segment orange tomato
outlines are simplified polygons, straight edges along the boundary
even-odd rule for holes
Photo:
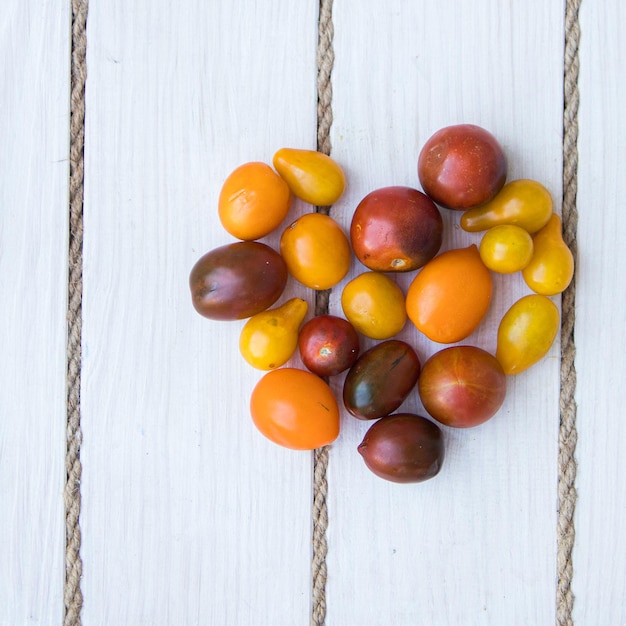
[[[308,213],[297,219],[283,232],[280,243],[280,251],[290,274],[304,286],[318,290],[328,289],[341,281],[348,271],[351,259],[350,242],[337,222],[329,216],[321,213]]]
[[[297,450],[311,450],[329,444],[338,437],[340,425],[340,417],[338,405],[329,385],[313,373],[295,368],[283,368],[270,371],[259,380],[251,395],[250,410],[254,424],[263,435],[278,445]]]
[[[476,244],[465,248],[448,250],[427,263],[416,276],[409,287],[406,297],[407,316],[420,331],[433,341],[441,343],[453,343],[465,339],[477,328],[487,312],[490,304],[492,292],[492,279],[489,271],[482,261]]]
[[[230,234],[239,239],[249,241],[263,237],[275,230],[286,217],[292,202],[292,194],[286,182],[267,164],[260,162],[249,162],[238,167],[228,176],[223,185],[218,200],[218,215],[224,229]]]

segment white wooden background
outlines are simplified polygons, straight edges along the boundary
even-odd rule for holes
[[[310,615],[312,456],[278,448],[257,434],[247,413],[248,396],[260,373],[250,369],[236,352],[240,324],[204,321],[191,308],[187,284],[188,271],[201,254],[231,239],[219,228],[215,207],[221,182],[234,167],[248,160],[268,160],[280,146],[315,148],[317,3],[312,1],[90,0],[88,20],[82,394],[82,543],[84,625],[305,625]],[[443,471],[434,481],[409,487],[387,483],[368,473],[355,449],[368,425],[344,416],[342,434],[329,453],[327,626],[432,625],[547,626],[555,623],[559,345],[543,363],[510,381],[509,394],[500,415],[478,429],[447,433],[448,452]],[[69,0],[4,0],[0,19],[0,625],[60,624],[63,612],[64,540],[65,369],[70,19]],[[417,186],[416,161],[421,144],[438,128],[458,121],[481,124],[499,136],[510,159],[510,178],[531,177],[544,182],[559,204],[561,195],[564,2],[536,0],[454,2],[334,0],[333,154],[348,174],[348,191],[332,212],[346,229],[357,200],[376,187],[393,184]],[[626,136],[621,114],[626,95],[623,77],[625,7],[618,0],[583,1],[581,13],[577,297],[578,498],[574,560],[575,624],[587,626],[626,625],[626,541],[622,531],[626,502],[622,449],[626,436],[622,399],[626,312],[622,154]],[[471,342],[493,350],[499,316],[525,289],[517,280],[498,280],[490,317]],[[478,240],[455,227],[459,217],[447,212],[446,248]],[[425,360],[436,348],[407,329],[404,334]],[[313,296],[292,282],[286,295]],[[405,408],[420,411],[419,402],[410,398]],[[291,217],[311,208],[297,203]],[[330,309],[339,313],[337,288]]]

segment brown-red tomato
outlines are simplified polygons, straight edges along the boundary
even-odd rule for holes
[[[378,189],[370,193],[361,200],[353,215],[350,230],[351,243],[355,254],[361,263],[372,270],[386,272],[406,272],[418,269],[435,256],[441,247],[443,228],[442,218],[437,207],[430,198],[418,190],[401,186],[392,186]]]

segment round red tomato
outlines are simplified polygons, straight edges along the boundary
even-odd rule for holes
[[[442,217],[432,200],[420,191],[408,187],[395,186],[378,189],[368,194],[358,205],[353,216],[350,229],[350,237],[355,256],[369,269],[384,272],[408,272],[419,268],[436,255],[441,246],[443,229]]]
[[[507,172],[507,159],[499,143],[493,135],[479,126],[468,124],[461,124],[443,128],[430,137],[422,149],[418,159],[418,177],[425,192],[438,204],[449,209],[466,210],[485,203],[492,199],[504,185]]]

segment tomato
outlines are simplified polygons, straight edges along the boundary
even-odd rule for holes
[[[260,162],[251,162],[242,165],[233,171],[224,182],[218,200],[218,215],[222,225],[228,233],[241,240],[255,240],[267,235],[276,229],[287,216],[292,200],[292,195],[286,182],[267,164]]]
[[[505,374],[510,375],[521,373],[542,359],[549,351],[558,333],[560,322],[559,312],[555,304],[544,295],[532,294],[522,298],[513,304],[503,317],[498,328],[496,357],[502,366]]]
[[[481,127],[469,124],[461,124],[443,128],[430,137],[420,152],[418,160],[418,177],[425,192],[438,204],[449,209],[466,210],[488,202],[497,194],[505,183],[507,171],[507,159],[499,143],[493,135]]]
[[[276,152],[273,158],[273,165],[280,175],[287,183],[293,194],[307,203],[319,206],[331,205],[339,199],[343,193],[346,185],[345,176],[339,164],[327,155],[317,151],[287,148],[282,148]]]
[[[307,302],[299,298],[292,298],[279,307],[256,314],[248,320],[241,331],[239,345],[241,354],[250,365],[261,370],[270,370],[281,366],[289,360],[297,348],[298,330],[306,314],[308,307]]]
[[[339,409],[332,391],[326,382],[311,372],[294,368],[280,368],[267,373],[257,383],[251,395],[250,410],[254,424],[263,435],[278,445],[297,450],[311,450],[331,443],[338,437],[340,426],[340,418]]]
[[[574,261],[572,253],[563,240],[562,233],[561,219],[557,214],[553,214],[548,222],[534,237],[534,253],[530,262],[523,270],[522,275],[527,285],[535,292],[544,295],[556,295],[562,293],[572,281],[574,272]]]
[[[420,191],[407,187],[396,186],[378,189],[368,194],[358,205],[353,215],[350,230],[351,243],[356,256],[363,265],[372,270],[387,272],[404,272],[418,269],[437,254],[442,242],[443,224],[441,215],[433,201]]]
[[[533,240],[529,233],[521,227],[513,225],[500,225],[490,228],[484,235],[480,243],[479,250],[482,261],[492,271],[504,274],[515,273],[525,268],[529,263],[533,255]]]
[[[199,259],[190,272],[189,282],[193,305],[197,312],[210,319],[219,320],[231,320],[247,318],[266,309],[277,301],[285,288],[288,276],[286,264],[277,252],[265,244],[258,242],[238,242],[219,247],[209,252]]]
[[[539,182],[527,179],[513,180],[506,184],[495,198],[481,207],[469,210],[461,216],[460,225],[465,231],[472,232],[484,231],[494,226],[505,224],[517,225],[532,234],[541,229],[548,222],[553,211],[553,202],[549,191]]]
[[[375,419],[389,414],[400,406],[414,387],[418,379],[420,371],[420,361],[414,349],[408,344],[399,340],[393,339],[375,345],[361,355],[350,369],[344,381],[343,399],[346,410],[359,419]]]
[[[404,294],[399,286],[390,278],[384,274],[377,272],[364,272],[346,284],[343,289],[341,297],[341,303],[344,314],[357,331],[369,338],[381,340],[391,338],[402,330],[406,322],[406,314]]]
[[[492,293],[492,280],[490,272],[481,260],[477,246],[473,244],[466,248],[452,249],[438,255],[420,270],[410,285],[406,297],[406,307],[408,316],[415,326],[432,341],[443,343],[453,343],[465,339],[477,328],[489,309]]]
[[[319,213],[309,213],[297,219],[283,232],[280,242],[280,249],[290,274],[304,286],[318,290],[328,289],[342,280],[349,270],[351,255],[349,242],[339,224],[329,216]]]
[[[464,428],[476,426],[485,422],[495,415],[504,401],[506,393],[506,377],[501,365],[493,355],[480,348],[472,346],[453,346],[435,353],[424,363],[418,383],[419,394],[426,411],[439,422],[450,427]]]
[[[298,344],[302,361],[306,368],[320,376],[329,377],[340,373],[351,367],[358,357],[360,349],[360,343],[358,334],[350,322],[342,318],[331,315],[319,315],[306,322],[299,333]]]
[[[367,467],[376,475],[383,479],[398,483],[416,483],[425,481],[438,474],[444,459],[444,443],[442,431],[436,424],[421,416],[408,413],[401,413],[381,418],[370,427],[358,449]]]

